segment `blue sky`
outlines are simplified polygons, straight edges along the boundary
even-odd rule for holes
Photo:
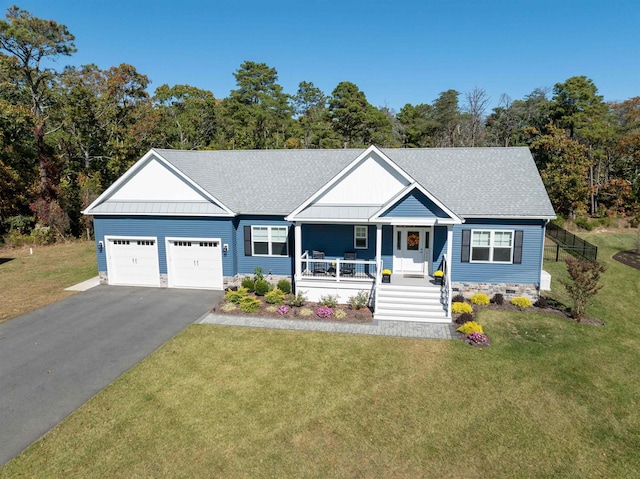
[[[300,81],[311,81],[328,95],[340,81],[352,81],[365,93],[370,103],[399,110],[404,104],[432,103],[443,90],[455,89],[464,94],[477,86],[486,90],[494,107],[503,92],[518,100],[539,87],[550,87],[578,74],[591,78],[607,101],[622,101],[640,94],[640,3],[636,0],[556,0],[552,1],[488,0],[335,1],[301,0],[297,1],[93,0],[24,0],[16,4],[37,16],[65,24],[76,37],[77,54],[59,61],[59,66],[93,63],[104,69],[127,62],[151,79],[150,94],[161,84],[188,84],[212,91],[217,98],[227,97],[236,84],[233,74],[245,60],[263,62],[276,69],[285,92],[295,95]],[[13,2],[0,1],[3,14]]]

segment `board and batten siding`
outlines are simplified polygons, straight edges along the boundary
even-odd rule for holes
[[[457,282],[511,284],[539,284],[542,266],[542,250],[544,242],[544,232],[545,222],[541,220],[487,220],[469,220],[464,224],[454,226],[453,234],[452,269],[452,281]],[[522,264],[486,263],[461,262],[462,240],[462,230],[523,230]]]
[[[220,238],[222,244],[229,244],[229,252],[222,252],[223,275],[229,277],[235,276],[232,245],[233,245],[233,222],[230,218],[192,217],[155,217],[133,216],[94,216],[94,225],[96,245],[99,241],[105,243],[105,236],[114,236],[133,237],[137,236],[150,237],[157,237],[158,254],[160,274],[167,274],[166,237],[191,238]],[[97,253],[98,271],[107,271],[106,247]]]
[[[260,267],[265,275],[270,273],[275,275],[292,276],[294,267],[293,261],[294,251],[293,239],[294,233],[292,224],[277,216],[241,216],[236,220],[237,228],[236,228],[237,274],[252,275],[256,267]],[[244,226],[288,226],[288,256],[246,256],[244,243],[245,241]]]

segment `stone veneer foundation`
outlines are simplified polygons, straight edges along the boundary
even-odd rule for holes
[[[538,286],[534,284],[512,284],[490,283],[474,283],[452,282],[452,294],[463,294],[466,298],[478,293],[483,293],[492,298],[494,294],[499,293],[503,295],[506,299],[511,299],[515,297],[527,297],[534,302],[540,297]]]

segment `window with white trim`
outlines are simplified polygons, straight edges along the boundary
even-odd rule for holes
[[[258,256],[288,256],[287,235],[288,228],[284,226],[252,226],[251,236],[252,244],[252,254]]]
[[[354,226],[354,248],[359,249],[368,249],[368,226]]]
[[[483,230],[473,230],[471,241],[471,262],[488,262],[511,263],[513,255],[513,243],[514,231]]]

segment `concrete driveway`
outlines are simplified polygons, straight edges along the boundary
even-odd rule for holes
[[[203,316],[222,296],[222,292],[151,288],[99,286],[0,325],[0,465],[7,462],[48,431],[103,388],[185,328]]]

